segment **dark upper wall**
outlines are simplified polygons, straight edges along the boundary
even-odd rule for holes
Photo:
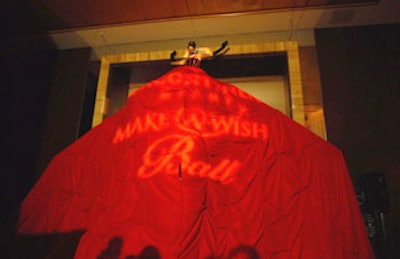
[[[389,234],[399,243],[400,229],[400,159],[400,38],[400,24],[395,25],[382,25],[376,26],[320,29],[315,31],[316,43],[322,89],[328,140],[343,150],[351,175],[355,181],[359,175],[368,172],[383,172],[386,179],[391,206],[388,217]]]
[[[58,53],[56,48],[50,40],[43,36],[43,29],[37,17],[19,1],[9,1],[3,4],[0,13],[0,110],[2,112],[1,121],[0,148],[0,246],[0,258],[10,258],[13,236],[13,224],[16,218],[19,205],[35,181],[35,172],[36,160],[45,118],[45,113],[54,70]]]
[[[51,88],[49,94],[40,144],[36,160],[35,177],[38,178],[42,173],[52,158],[63,149],[72,143],[79,137],[82,109],[85,96],[91,50],[90,48],[82,48],[78,49],[64,50],[58,52],[58,57],[55,66]]]
[[[20,201],[26,194],[33,182],[33,171],[35,166],[36,154],[39,145],[48,95],[51,83],[54,65],[57,57],[57,50],[51,41],[42,36],[43,30],[39,20],[28,10],[19,5],[17,0],[14,4],[5,5],[0,20],[0,80],[1,90],[0,94],[2,118],[0,167],[1,177],[1,220],[18,207]],[[24,18],[25,28],[20,23],[15,23],[15,17],[20,13]]]
[[[326,117],[328,140],[343,150],[349,165],[350,171],[354,176],[367,171],[387,171],[389,167],[396,167],[400,162],[400,112],[400,39],[398,35],[400,31],[400,25],[384,25],[380,26],[358,27],[316,30],[317,50],[319,61],[324,106]]]
[[[0,159],[0,212],[0,258],[13,258],[13,224],[17,217],[19,205],[31,188],[52,156],[77,138],[79,134],[81,111],[85,94],[91,48],[73,50],[59,51],[51,40],[47,36],[40,19],[35,12],[18,0],[14,2],[9,1],[3,4],[0,13],[0,107],[2,114],[0,141],[1,154]]]

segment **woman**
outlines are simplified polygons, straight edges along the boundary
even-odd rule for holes
[[[185,54],[184,58],[180,60],[176,60],[175,57],[176,53],[175,49],[171,54],[170,56],[171,64],[174,65],[185,65],[199,68],[202,59],[210,58],[215,56],[224,54],[227,50],[228,52],[227,44],[228,46],[228,41],[226,41],[222,43],[220,48],[212,52],[209,48],[204,48],[196,49],[196,43],[193,41],[188,42],[187,51]]]

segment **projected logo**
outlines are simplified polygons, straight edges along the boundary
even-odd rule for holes
[[[117,129],[113,139],[114,144],[135,139],[141,139],[145,136],[146,145],[143,151],[142,162],[137,172],[138,178],[148,178],[159,174],[176,175],[180,177],[192,176],[211,179],[226,184],[233,181],[243,166],[243,157],[247,155],[242,147],[261,142],[266,143],[269,137],[269,130],[268,125],[252,118],[245,104],[256,101],[253,97],[229,85],[217,83],[208,77],[201,77],[195,74],[190,78],[184,77],[179,73],[173,73],[168,76],[153,82],[151,86],[156,86],[155,92],[159,84],[163,90],[153,95],[160,107],[169,107],[169,109],[141,114],[133,118],[123,126]],[[236,143],[234,151],[229,144],[232,140]],[[201,108],[205,102],[209,110]],[[212,108],[218,106],[218,112]],[[213,143],[211,146],[205,143]]]
[[[235,157],[224,157],[223,151],[218,157],[218,159],[208,159],[207,150],[198,150],[205,149],[203,142],[211,139],[216,142],[227,137],[231,139],[240,140],[251,143],[255,140],[265,142],[269,139],[269,129],[266,124],[249,120],[238,116],[230,116],[211,114],[204,111],[196,110],[190,112],[180,108],[175,114],[167,113],[148,113],[135,118],[129,122],[122,128],[118,128],[112,142],[117,144],[135,137],[140,137],[144,132],[153,133],[174,132],[168,134],[149,143],[143,155],[142,163],[137,172],[138,178],[148,178],[158,174],[178,175],[180,177],[184,174],[204,178],[208,178],[226,184],[232,182],[236,177],[241,167],[240,150],[238,150]],[[227,145],[226,149],[230,149]]]
[[[159,173],[163,173],[171,175],[178,175],[181,179],[183,171],[188,175],[211,179],[225,184],[235,180],[237,170],[240,168],[240,161],[226,158],[220,160],[217,164],[213,165],[200,160],[193,159],[192,155],[196,148],[195,139],[186,135],[171,135],[158,140],[148,148],[144,156],[142,164],[138,171],[138,177],[143,178],[147,178]]]
[[[185,111],[184,109],[180,109],[173,116],[169,113],[148,113],[135,118],[123,127],[118,128],[112,142],[116,144],[131,138],[132,136],[139,135],[144,132],[158,132],[175,127],[187,133],[200,135],[203,137],[216,137],[227,136],[256,139],[267,140],[269,135],[269,127],[264,123],[256,122],[237,116],[231,116],[211,114],[204,111]]]

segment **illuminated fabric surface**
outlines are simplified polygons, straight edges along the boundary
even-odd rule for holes
[[[97,258],[113,240],[120,240],[120,251],[111,258],[123,258],[139,254],[145,247],[153,246],[163,258],[225,258],[237,245],[246,245],[257,251],[261,258],[373,258],[355,196],[342,154],[339,150],[277,111],[231,85],[210,78],[202,69],[183,66],[175,69],[142,87],[131,96],[125,108],[107,119],[54,158],[39,181],[23,202],[18,230],[20,234],[36,234],[85,230],[76,253],[76,258]]]

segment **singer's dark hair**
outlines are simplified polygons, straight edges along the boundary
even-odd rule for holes
[[[188,47],[189,47],[192,46],[190,47],[196,48],[196,42],[194,41],[189,41],[188,43]]]

